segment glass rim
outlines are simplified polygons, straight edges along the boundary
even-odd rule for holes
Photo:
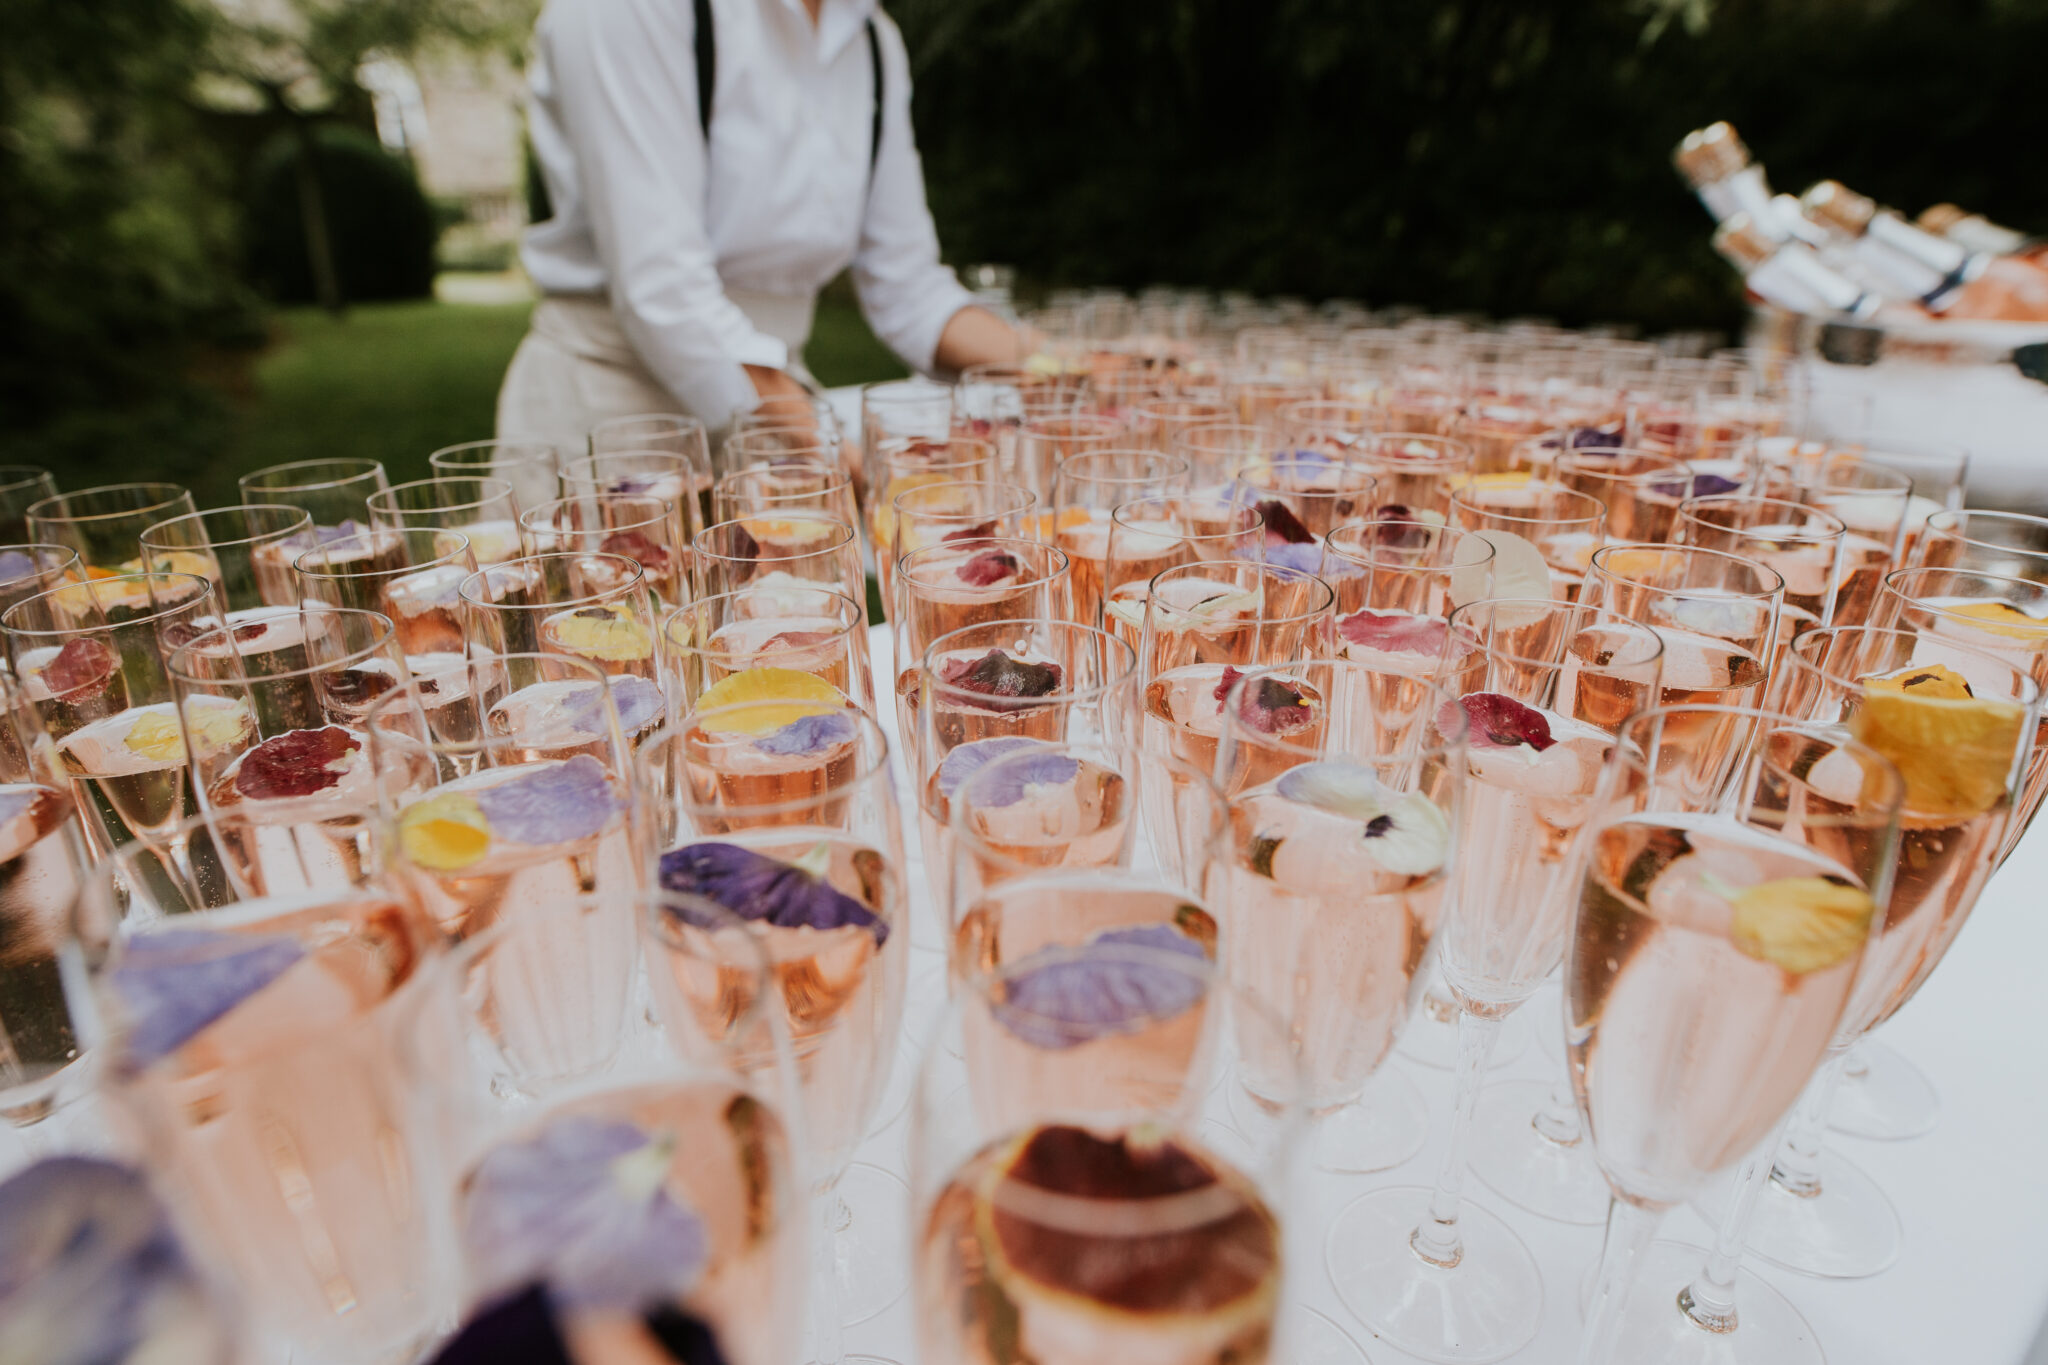
[[[1404,684],[1416,685],[1435,698],[1427,719],[1438,739],[1434,743],[1405,745],[1398,753],[1359,758],[1349,755],[1329,755],[1373,767],[1465,752],[1469,742],[1470,720],[1462,705],[1457,708],[1457,735],[1444,736],[1440,723],[1444,705],[1460,702],[1460,696],[1436,677],[1403,672],[1358,659],[1310,657],[1285,664],[1263,665],[1241,671],[1222,703],[1222,736],[1239,747],[1250,746],[1305,756],[1308,761],[1317,761],[1314,754],[1328,748],[1328,731],[1315,749],[1287,737],[1254,732],[1241,721],[1239,709],[1248,683],[1296,669],[1305,675],[1318,667],[1356,676],[1400,678]],[[1375,702],[1371,710],[1376,714],[1381,710]]]
[[[241,659],[240,651],[232,648],[233,626],[224,623],[210,628],[169,650],[164,655],[165,669],[178,681],[213,687],[237,687],[249,689],[277,680],[311,677],[349,667],[354,662],[382,651],[385,645],[397,643],[396,623],[385,613],[369,609],[346,607],[320,602],[301,602],[295,610],[302,620],[308,615],[327,615],[365,618],[379,637],[371,643],[353,648],[336,659],[303,667],[235,677],[202,676],[180,665],[198,652],[203,643],[218,636],[229,641],[231,648],[223,657]],[[295,608],[279,607],[272,610],[289,612]],[[400,648],[401,668],[405,652]]]
[[[1892,627],[1858,624],[1814,627],[1798,635],[1784,652],[1780,666],[1803,670],[1830,684],[1850,691],[1861,686],[1864,678],[1848,676],[1820,663],[1813,655],[1817,647],[1839,639],[1888,637],[1910,648],[1924,638],[1919,632]],[[2042,696],[2041,688],[2030,672],[2009,660],[1982,647],[1947,636],[1938,636],[1943,650],[1954,650],[1979,662],[2005,670],[2020,681],[2019,698],[2013,703],[2029,710],[2037,708]],[[1772,692],[1779,690],[1773,679]],[[1910,663],[1899,666],[1905,668],[1916,666]]]
[[[696,596],[664,611],[659,624],[662,636],[673,649],[700,654],[718,653],[699,643],[685,643],[671,634],[671,626],[689,614],[700,614],[710,603],[739,599],[758,594],[783,594],[792,590],[786,588],[764,589],[743,587],[720,593]],[[845,618],[843,624],[834,627],[833,636],[849,635],[863,627],[862,608],[849,595],[821,584],[818,588],[796,590],[816,593],[819,597],[837,600],[820,605],[820,610],[832,612]],[[771,616],[745,619],[772,620],[780,618]]]
[[[1944,540],[2015,555],[2048,557],[2048,518],[2034,514],[1992,509],[1952,508],[1930,513],[1920,530],[1923,539],[1937,536]],[[2044,536],[2043,549],[2037,550],[1980,539],[1966,533],[1971,519],[1979,516],[1993,522],[2039,527]]]
[[[1262,599],[1259,615],[1252,620],[1259,625],[1287,625],[1297,622],[1308,622],[1335,609],[1336,594],[1332,585],[1320,575],[1260,560],[1233,560],[1232,565],[1250,569],[1262,581],[1270,578],[1289,583],[1306,580],[1322,589],[1327,598],[1321,606],[1308,608],[1298,613],[1269,617]],[[1149,626],[1160,582],[1172,575],[1188,575],[1213,570],[1212,562],[1202,562],[1173,566],[1153,575],[1147,582],[1145,616]],[[1164,611],[1186,614],[1178,608],[1163,604]]]
[[[1564,517],[1527,515],[1517,511],[1497,510],[1462,496],[1466,493],[1482,491],[1475,475],[1450,488],[1449,497],[1452,511],[1463,508],[1486,517],[1535,525],[1555,525],[1566,526],[1584,523],[1604,523],[1607,510],[1606,505],[1593,495],[1557,482],[1536,478],[1532,472],[1531,477],[1517,488],[1533,488],[1543,490],[1545,496],[1562,496],[1589,504],[1593,510],[1590,515]],[[1483,527],[1459,529],[1496,529]]]
[[[1315,499],[1333,499],[1376,492],[1380,482],[1378,474],[1365,460],[1352,458],[1348,451],[1343,457],[1328,459],[1315,467],[1358,473],[1363,481],[1348,481],[1335,488],[1277,488],[1255,481],[1251,476],[1254,472],[1301,467],[1315,462],[1299,460],[1300,451],[1286,450],[1251,457],[1231,470],[1228,481],[1261,493]]]
[[[359,724],[374,750],[381,734],[388,745],[394,735],[433,754],[484,754],[518,747],[516,733],[494,734],[483,724],[474,740],[444,740],[425,719],[426,709],[408,655],[406,676],[371,700]],[[446,676],[459,666],[472,680],[480,669],[503,670],[509,684],[512,663],[530,662],[556,672],[582,673],[582,678],[548,677],[543,682],[596,681],[603,686],[605,730],[597,742],[609,743],[620,758],[619,769],[630,768],[634,752],[626,742],[613,695],[615,676],[604,671],[596,662],[579,656],[530,650],[463,652],[461,663],[433,676]],[[378,720],[403,708],[420,723],[418,735],[378,728]],[[520,690],[509,690],[488,706],[483,704],[483,692],[470,693],[481,723],[492,711]],[[613,775],[630,782],[622,771]],[[379,809],[384,804],[380,782]]]
[[[1019,429],[1021,437],[1056,440],[1100,436],[1113,438],[1129,432],[1128,424],[1121,419],[1099,413],[1073,412],[1046,416],[1024,417]]]
[[[1497,556],[1497,549],[1480,531],[1411,519],[1382,518],[1369,522],[1350,522],[1334,527],[1324,539],[1324,549],[1351,563],[1373,568],[1413,572],[1451,572],[1458,569],[1488,566]],[[1445,547],[1455,556],[1459,544],[1474,539],[1487,547],[1483,558],[1465,563],[1450,561],[1422,563],[1379,560],[1371,551],[1380,547],[1352,547],[1339,543],[1339,537],[1348,532],[1355,538],[1368,530],[1377,533],[1381,527],[1411,526],[1431,532],[1434,537],[1450,537],[1448,541],[1438,539],[1431,548]]]
[[[1454,607],[1446,616],[1447,642],[1463,628],[1474,645],[1474,650],[1514,663],[1548,667],[1562,667],[1564,654],[1551,658],[1521,653],[1497,644],[1498,626],[1483,637],[1472,623],[1482,609],[1497,609],[1504,606],[1523,608],[1541,607],[1548,611],[1579,613],[1571,632],[1574,637],[1595,625],[1603,629],[1616,628],[1651,647],[1643,657],[1623,659],[1611,657],[1604,663],[1584,666],[1599,671],[1620,668],[1638,668],[1655,663],[1660,669],[1665,648],[1663,639],[1651,626],[1610,608],[1551,598],[1485,598]]]
[[[1744,770],[1761,761],[1755,738],[1768,733],[1795,732],[1860,754],[1867,773],[1882,773],[1889,793],[1881,799],[1883,809],[1871,813],[1879,824],[1889,824],[1904,814],[1908,795],[1905,780],[1897,765],[1882,752],[1841,728],[1839,724],[1780,711],[1723,703],[1679,703],[1649,707],[1624,718],[1614,730],[1614,742],[1604,766],[1611,771],[1625,764],[1648,769],[1650,749],[1642,744],[1627,742],[1635,728],[1655,721],[1661,736],[1663,723],[1672,716],[1712,715],[1751,721],[1757,727],[1750,740],[1750,752],[1739,761]],[[1655,811],[1625,811],[1609,816],[1596,816],[1592,825],[1605,828]],[[1726,812],[1718,809],[1694,813],[1719,815]],[[1858,805],[1868,798],[1859,790]],[[1844,816],[1829,816],[1833,822]]]
[[[623,429],[635,424],[670,424],[665,428],[657,427],[653,429],[687,433],[691,431],[709,431],[704,422],[692,414],[681,412],[649,412],[643,413],[625,414],[604,419],[591,427],[590,436],[593,440],[600,431]],[[608,453],[592,449],[579,458]]]
[[[689,457],[679,452],[649,448],[627,448],[578,455],[562,462],[558,470],[558,477],[563,485],[596,485],[603,479],[598,462],[630,460],[640,461],[659,460],[671,462],[673,467],[665,472],[687,475],[697,472],[697,467]],[[593,487],[594,492],[637,490],[608,490]],[[643,468],[623,472],[646,472]]]
[[[1191,493],[1149,495],[1117,504],[1109,511],[1112,528],[1119,526],[1135,534],[1164,537],[1171,533],[1184,543],[1231,539],[1264,531],[1265,521],[1255,502],[1240,503],[1233,498],[1225,503],[1229,516],[1247,518],[1247,524],[1219,531],[1192,532],[1188,531],[1156,532],[1144,530],[1145,523],[1133,522],[1124,515],[1128,511],[1152,505],[1168,504],[1192,497]],[[1167,508],[1170,519],[1184,519],[1185,515],[1179,508]]]
[[[1032,576],[1023,581],[980,588],[968,584],[958,588],[960,592],[994,597],[1055,581],[1062,574],[1071,571],[1071,557],[1057,546],[1025,535],[977,537],[964,541],[942,542],[905,552],[896,562],[893,572],[898,581],[924,588],[936,586],[916,577],[914,570],[924,568],[922,563],[912,565],[912,560],[937,558],[940,553],[958,550],[969,545],[987,547],[1026,547],[1045,556],[1046,567],[1042,575],[1033,567]]]
[[[977,512],[932,511],[904,507],[904,499],[943,489],[976,488],[1003,489],[1022,494],[1027,500],[1017,506],[1000,509],[992,515],[1000,516],[1012,512],[1027,511],[1038,503],[1037,493],[1026,485],[1008,480],[977,480],[949,479],[933,483],[921,484],[904,490],[893,497],[890,504],[900,521],[903,517],[919,517],[937,520],[986,520],[989,514]],[[743,517],[730,520],[747,520]]]
[[[1192,462],[1182,455],[1146,447],[1112,446],[1077,451],[1060,459],[1053,475],[1056,485],[1063,479],[1095,485],[1144,484],[1172,478],[1177,474],[1192,474]],[[1127,459],[1134,456],[1147,465],[1156,462],[1168,466],[1162,473],[1124,474],[1069,473],[1070,469],[1085,462],[1105,459],[1111,457]]]
[[[555,534],[614,534],[657,523],[666,525],[671,522],[670,504],[665,500],[647,493],[586,493],[575,496],[550,499],[518,513],[518,525],[525,530]],[[598,504],[602,507],[639,503],[652,509],[650,514],[636,521],[597,527],[567,527],[535,520],[544,514],[555,515],[568,508],[582,506],[591,497],[610,500]],[[537,551],[534,553],[565,553],[561,551]]]
[[[270,492],[306,492],[337,488],[369,477],[386,478],[386,472],[380,461],[353,457],[340,457],[288,462],[264,467],[238,476],[238,486],[245,494],[252,490]],[[337,473],[332,477],[316,479],[304,483],[269,481],[266,476],[304,471],[353,469],[350,473]]]
[[[138,534],[138,542],[146,549],[176,550],[201,548],[191,543],[167,544],[152,541],[153,534],[167,527],[190,523],[198,525],[203,547],[210,550],[246,545],[260,545],[280,542],[302,534],[314,534],[314,525],[310,511],[291,504],[246,503],[199,510],[153,523]],[[237,515],[247,516],[256,513],[285,513],[296,523],[283,529],[224,539],[212,535],[208,527],[210,518],[227,518]]]
[[[1356,445],[1361,460],[1433,467],[1469,464],[1476,458],[1476,448],[1469,442],[1451,437],[1418,432],[1390,430],[1360,433]],[[1437,452],[1426,456],[1412,455],[1411,448],[1419,444]],[[1391,449],[1382,448],[1393,443],[1399,443],[1398,447]]]
[[[580,606],[599,605],[629,596],[636,590],[649,592],[644,566],[632,557],[598,551],[544,551],[476,568],[458,584],[458,599],[465,607],[506,612],[546,612],[551,614]],[[488,592],[493,577],[501,577],[523,565],[541,565],[542,561],[563,560],[586,561],[594,559],[605,560],[630,567],[630,577],[613,587],[575,597],[538,603],[491,601],[472,595],[472,586]],[[545,568],[541,566],[539,582],[545,584]]]
[[[944,681],[932,666],[941,653],[966,646],[948,643],[958,637],[1010,628],[1009,635],[1028,635],[1047,626],[1060,634],[1077,633],[1084,639],[1094,639],[1105,652],[1104,659],[1119,659],[1123,666],[1101,680],[1075,690],[1064,679],[1059,689],[1034,697],[1002,698],[1020,711],[1042,706],[1087,702],[1133,684],[1137,674],[1138,658],[1136,649],[1111,632],[1075,621],[1041,618],[1007,618],[959,627],[928,641],[916,664],[920,691],[927,686],[946,696],[983,697],[988,695]]]
[[[1167,411],[1176,408],[1197,408],[1227,416],[1231,411],[1229,405],[1221,401],[1181,395],[1155,398],[1148,401],[1131,405],[1129,411],[1146,415],[1155,419],[1170,419],[1187,414]],[[1203,423],[1199,422],[1189,424],[1188,430],[1198,426],[1224,424],[1220,422]]]
[[[33,572],[37,574],[53,570],[60,571],[69,566],[60,563],[52,567],[42,562],[51,555],[67,557],[73,564],[82,564],[82,558],[74,547],[56,542],[35,542],[31,541],[0,545],[0,557],[12,551],[36,562],[37,566]],[[8,583],[22,581],[18,578],[10,580],[0,580],[0,588]]]
[[[1278,429],[1267,424],[1231,420],[1191,424],[1174,433],[1175,445],[1187,444],[1203,451],[1221,450],[1236,451],[1240,449],[1239,436],[1249,436],[1260,445],[1269,449],[1286,439]]]
[[[943,395],[950,405],[953,394],[953,386],[919,376],[899,378],[866,382],[858,386],[864,408],[871,397],[882,402],[908,401],[914,397],[934,401]]]
[[[1902,472],[1852,452],[1831,450],[1820,459],[1811,479],[1803,482],[1802,486],[1823,493],[1861,493],[1869,495],[1898,495],[1904,504],[1913,496],[1913,480]],[[1848,469],[1861,481],[1854,483],[1836,483],[1831,481],[1833,471],[1838,468]],[[1883,486],[1892,481],[1897,481],[1895,486]]]
[[[1841,436],[1828,438],[1826,455],[1844,454],[1882,465],[1882,459],[1872,460],[1872,456],[1896,455],[1903,458],[1954,462],[1960,471],[1966,471],[1972,460],[1972,451],[1962,443],[1935,438],[1904,436],[1864,429]]]
[[[211,596],[213,590],[211,580],[201,576],[171,571],[144,571],[70,583],[25,597],[0,612],[0,631],[24,637],[64,637],[123,630],[149,624]],[[14,624],[14,619],[30,605],[81,588],[89,590],[95,609],[101,609],[100,587],[151,580],[179,580],[200,586],[201,591],[174,603],[156,605],[154,593],[146,590],[153,606],[146,614],[130,617],[119,622],[86,623],[75,626],[43,628]]]
[[[458,555],[468,555],[474,563],[473,550],[468,536],[459,530],[410,526],[377,527],[335,538],[313,546],[294,558],[292,567],[296,573],[312,578],[334,581],[368,578],[382,580],[439,566],[454,561]],[[423,562],[411,563],[391,569],[339,569],[305,562],[318,555],[332,555],[337,548],[375,548],[376,541],[387,534],[404,538],[429,537],[428,543],[435,551],[433,557]],[[439,548],[444,537],[460,542],[447,550]]]
[[[774,438],[785,432],[817,431],[817,427],[783,426],[760,426],[733,432],[721,446],[729,459],[752,457],[771,451],[782,458],[769,460],[766,467],[771,469],[780,464],[811,464],[848,473],[838,457],[837,443],[819,439],[795,445]],[[763,466],[743,466],[729,469],[719,475],[715,483],[740,474],[757,472]],[[759,452],[749,447],[756,445],[762,448]]]
[[[431,468],[471,468],[470,462],[452,458],[444,465],[440,457],[453,457],[467,451],[518,451],[523,449],[525,453],[493,458],[489,463],[525,463],[545,456],[551,463],[560,464],[560,449],[555,443],[542,436],[508,436],[461,442],[441,447],[428,454],[428,463]]]
[[[137,481],[103,485],[53,494],[32,502],[23,512],[24,520],[77,525],[138,516],[170,507],[190,498],[190,491],[179,485],[160,481]],[[111,510],[76,514],[64,511],[43,511],[72,499],[103,493],[125,492],[130,490],[154,490],[158,493],[169,493],[155,501]]]
[[[1786,582],[1779,572],[1747,556],[1691,544],[1642,544],[1634,542],[1612,542],[1595,549],[1588,560],[1586,577],[1589,582],[1596,571],[1606,579],[1644,591],[1674,595],[1727,594],[1739,598],[1782,598]],[[1602,556],[1611,557],[1609,552],[1703,556],[1735,565],[1775,581],[1776,586],[1757,589],[1738,589],[1708,586],[1668,586],[1652,583],[1608,567]]]
[[[1959,614],[1955,608],[1909,595],[1896,582],[1920,576],[1944,575],[1999,585],[2002,592],[2007,586],[2021,590],[2008,597],[1973,598],[1972,601],[2003,602],[2018,609],[2022,601],[2048,599],[2048,585],[2033,580],[1952,566],[1936,566],[1923,564],[1892,569],[1883,576],[1880,593],[1888,592],[1910,607],[1927,611],[1948,620],[1969,620],[1974,619]],[[2042,618],[2044,639],[2048,639],[2048,618]]]
[[[0,464],[0,491],[10,491],[49,479],[54,483],[54,474],[39,466],[23,464]]]
[[[1777,540],[1792,540],[1813,543],[1824,543],[1848,535],[1847,524],[1841,518],[1819,506],[1765,495],[1729,492],[1689,496],[1681,501],[1677,510],[1678,519],[1730,535],[1752,536],[1756,527],[1729,527],[1700,519],[1691,511],[1702,504],[1751,505],[1790,509],[1805,518],[1818,518],[1833,524],[1834,529],[1806,535],[1807,527],[1791,528],[1800,533],[1759,537]]]
[[[841,708],[808,714],[848,714],[864,740],[874,740],[873,746],[863,745],[853,776],[844,782],[805,796],[774,802],[735,804],[696,801],[681,785],[673,790],[664,805],[681,813],[701,813],[723,816],[737,812],[750,817],[794,814],[846,801],[857,789],[879,780],[893,802],[894,793],[888,736],[877,720],[849,696]],[[769,703],[755,701],[709,707],[693,707],[645,735],[634,748],[629,761],[637,770],[643,763],[652,769],[655,755],[680,749],[698,718],[756,710]]]
[[[839,518],[817,511],[799,510],[768,516],[755,514],[734,518],[705,527],[693,537],[690,548],[704,558],[725,563],[750,563],[761,564],[792,563],[842,551],[850,544],[857,543],[857,534],[852,526]],[[728,527],[744,528],[744,523],[751,521],[811,521],[825,524],[844,534],[833,543],[794,554],[738,556],[709,548],[707,538]]]
[[[366,507],[373,520],[380,515],[395,516],[472,510],[503,499],[513,499],[516,508],[516,489],[509,480],[493,475],[469,474],[450,474],[390,485],[366,496]],[[488,492],[472,501],[442,504],[431,507],[380,507],[379,500],[391,500],[403,490],[431,487],[442,487],[463,483],[498,486],[497,490]]]

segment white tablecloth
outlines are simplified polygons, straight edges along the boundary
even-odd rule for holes
[[[1932,1077],[1943,1102],[1940,1123],[1929,1136],[1882,1144],[1831,1135],[1832,1143],[1883,1186],[1902,1216],[1905,1244],[1900,1262],[1880,1276],[1851,1282],[1810,1278],[1758,1263],[1744,1267],[1788,1296],[1810,1322],[1833,1365],[2023,1365],[2048,1305],[2048,987],[2047,824],[2032,833],[1996,877],[1944,963],[1911,1004],[1877,1035]],[[1359,1194],[1387,1185],[1429,1185],[1440,1159],[1451,1099],[1451,1074],[1411,1062],[1397,1051],[1391,1062],[1419,1086],[1434,1116],[1430,1145],[1400,1168],[1367,1176],[1314,1175],[1303,1185],[1309,1197],[1286,1215],[1315,1220],[1314,1254],[1292,1264],[1289,1297],[1341,1325],[1375,1365],[1402,1365],[1415,1359],[1377,1340],[1340,1304],[1321,1258],[1322,1239],[1332,1217]],[[1547,1304],[1535,1342],[1510,1360],[1533,1365],[1572,1361],[1579,1337],[1578,1284],[1599,1256],[1601,1229],[1552,1223],[1506,1203],[1473,1178],[1467,1198],[1504,1218],[1525,1240],[1543,1270]],[[857,1158],[902,1175],[907,1174],[912,1046],[938,1006],[942,966],[915,846],[910,880],[917,899],[906,1044],[877,1128]],[[907,1295],[879,1316],[847,1329],[846,1349],[909,1365],[915,1360],[911,1298]],[[1489,1072],[1489,1082],[1552,1079],[1561,1048],[1531,1045],[1513,1064]],[[1713,1232],[1694,1212],[1681,1208],[1669,1215],[1663,1235],[1706,1246]],[[1555,989],[1539,994],[1523,1011],[1530,1026],[1562,1030]],[[887,630],[874,630],[875,677],[894,678]],[[915,807],[899,760],[897,777],[908,839],[916,839]],[[893,707],[883,722],[896,745]]]

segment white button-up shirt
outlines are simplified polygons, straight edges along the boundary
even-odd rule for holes
[[[873,0],[824,0],[815,27],[800,0],[712,0],[717,65],[708,153],[700,127],[691,0],[550,0],[537,25],[530,132],[555,216],[528,229],[522,259],[538,287],[552,294],[607,294],[627,337],[653,374],[713,429],[756,401],[741,364],[781,368],[789,362],[787,344],[756,325],[727,292],[800,300],[800,317],[819,288],[850,263],[864,314],[878,335],[913,368],[927,371],[947,320],[973,299],[940,260],[910,119],[910,68],[901,34]],[[884,64],[884,127],[870,185],[873,82],[865,24],[875,18]]]

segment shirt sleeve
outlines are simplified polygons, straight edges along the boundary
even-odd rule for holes
[[[930,372],[941,333],[954,314],[975,301],[950,269],[941,264],[937,235],[926,201],[922,171],[910,117],[911,85],[907,50],[895,23],[878,11],[875,20],[882,49],[885,91],[883,129],[859,245],[851,270],[863,312],[875,333],[913,369]]]
[[[745,314],[725,296],[704,222],[706,151],[699,122],[691,5],[667,0],[583,0],[550,6],[540,34],[583,192],[597,254],[608,272],[611,304],[626,335],[653,374],[714,431],[758,400],[742,364],[781,368],[789,361],[784,343],[755,329]]]

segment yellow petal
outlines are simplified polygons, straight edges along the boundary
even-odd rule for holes
[[[1974,694],[1966,678],[1943,664],[1934,663],[1909,668],[1889,676],[1864,679],[1864,685],[1870,690],[1900,693],[1951,700],[1971,699]]]
[[[732,674],[701,693],[697,704],[700,711],[722,706],[744,708],[718,718],[719,733],[768,734],[807,716],[832,713],[849,704],[845,694],[815,675],[786,668],[758,667]]]
[[[1862,700],[1850,720],[1852,733],[1896,764],[1906,783],[1905,811],[1916,817],[1964,819],[1991,809],[2005,796],[2014,756],[2021,741],[2025,711],[2018,704],[1990,699],[1931,694],[1936,686],[1950,693],[1955,684],[1945,679],[1915,684],[1915,676],[1932,672],[1928,669],[1915,669],[1883,679],[1866,680]]]
[[[1831,966],[1854,954],[1866,939],[1875,908],[1872,898],[1859,888],[1817,876],[1779,878],[1746,888],[1729,898],[1733,911],[1729,939],[1744,954],[1770,962],[1791,973],[1803,974]]]
[[[1946,608],[1951,614],[1969,619],[1975,628],[2003,637],[2033,640],[2037,643],[2048,643],[2048,621],[2031,616],[2011,604],[2001,601],[1977,601]]]
[[[630,607],[623,603],[611,603],[594,607],[581,608],[549,618],[548,632],[555,646],[583,658],[616,663],[630,662],[649,658],[653,651],[652,631],[636,619]]]
[[[448,793],[418,802],[404,811],[400,821],[400,839],[404,855],[415,865],[434,870],[456,870],[477,862],[490,847],[489,823],[473,798],[463,793]]]
[[[185,756],[182,734],[176,718],[154,711],[140,715],[123,740],[128,749],[158,762],[181,762]]]

